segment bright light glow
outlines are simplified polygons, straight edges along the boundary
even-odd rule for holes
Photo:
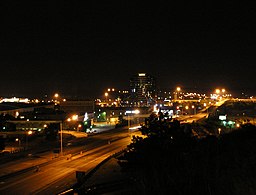
[[[182,88],[178,87],[176,89],[178,92],[182,90],[180,89]]]
[[[157,106],[157,104],[155,104],[153,110],[153,112],[159,112],[159,110]]]
[[[215,91],[218,95],[220,93],[220,89],[216,89]]]
[[[14,97],[12,98],[5,98],[1,100],[0,99],[0,103],[5,102],[18,102],[29,103],[30,100],[27,98],[18,98]]]
[[[88,116],[87,111],[84,116],[84,120],[82,121],[87,121],[88,120]]]
[[[31,130],[26,133],[29,135],[31,135],[33,132]]]
[[[55,98],[58,98],[59,96],[58,92],[57,94],[56,92],[54,95]]]
[[[139,76],[145,76],[147,74],[143,73],[139,73]]]
[[[72,118],[73,122],[74,121],[78,120],[78,115],[73,115]]]
[[[128,129],[133,130],[140,128],[142,127],[140,126],[134,126],[136,127],[131,127]]]
[[[219,115],[219,120],[226,120],[226,115]]]
[[[139,110],[135,110],[134,112],[135,114],[139,114],[141,112]]]
[[[138,110],[129,110],[124,113],[128,114],[139,114],[141,112]]]
[[[107,91],[105,94],[106,98],[108,95]]]
[[[19,116],[19,112],[17,110],[15,113],[15,117],[17,118]]]
[[[222,92],[223,93],[225,93],[225,89],[223,87]]]

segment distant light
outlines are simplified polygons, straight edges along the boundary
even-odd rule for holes
[[[145,76],[147,74],[143,73],[140,73],[137,75],[141,76]]]
[[[129,110],[124,113],[128,114],[139,114],[141,112],[138,110]]]
[[[128,129],[133,130],[138,129],[142,127],[139,125],[140,126],[131,127]]]
[[[221,121],[226,120],[226,115],[219,115],[219,120],[223,120]]]
[[[19,112],[17,110],[15,113],[15,117],[17,118],[19,116]]]
[[[56,92],[54,95],[55,98],[58,98],[59,96],[58,92],[57,94]]]
[[[85,112],[84,119],[83,121],[87,121],[88,120],[88,116],[87,112]]]
[[[72,120],[75,120],[73,121],[78,120],[78,115],[73,115],[72,118]]]

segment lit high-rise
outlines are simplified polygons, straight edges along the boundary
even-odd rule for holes
[[[148,74],[144,73],[138,73],[138,74],[134,76],[130,79],[130,83],[131,97],[134,104],[138,106],[147,106],[151,105],[154,101],[154,99],[156,92],[156,79],[152,76]]]

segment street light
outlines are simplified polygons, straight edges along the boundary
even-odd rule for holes
[[[218,132],[220,136],[221,130],[221,128],[218,128]]]
[[[56,92],[54,95],[55,98],[58,98],[59,96],[58,92],[57,94]]]
[[[106,100],[105,100],[107,104],[107,100],[108,94],[106,91],[105,94],[104,93]]]
[[[15,141],[17,141],[19,146],[20,149],[21,144],[21,140],[18,138],[16,138]]]
[[[62,157],[63,155],[63,135],[62,137],[63,133],[62,128],[63,130],[62,126],[62,122],[60,122],[60,153]]]
[[[30,134],[31,136],[33,132],[30,130],[26,133],[26,151],[28,148],[28,138]]]
[[[220,89],[216,89],[215,91],[217,95],[218,94],[220,93]]]

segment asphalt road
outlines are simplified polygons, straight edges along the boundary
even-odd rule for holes
[[[53,154],[50,152],[39,154],[23,159],[21,159],[15,162],[11,162],[0,166],[1,170],[0,181],[0,194],[56,194],[68,188],[76,182],[76,171],[84,171],[86,174],[107,157],[125,148],[130,142],[130,136],[127,129],[117,129],[87,137],[76,139],[78,140],[71,143],[73,144],[64,148],[65,155],[57,158],[52,158]],[[39,171],[36,171],[36,166],[39,165]]]

